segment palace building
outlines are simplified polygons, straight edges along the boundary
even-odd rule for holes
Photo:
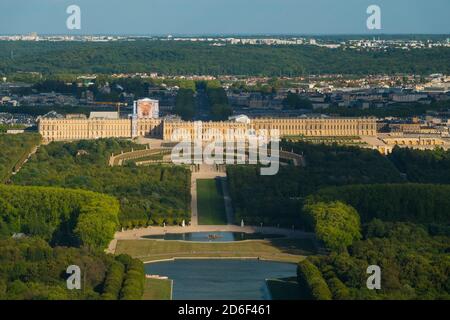
[[[141,117],[136,113],[127,118],[119,118],[118,113],[114,118],[109,111],[103,118],[101,112],[96,112],[94,116],[87,117],[77,116],[68,116],[64,118],[40,118],[38,122],[38,130],[45,141],[56,141],[107,138],[134,138],[139,136],[156,138],[171,141],[176,130],[182,131],[193,139],[197,136],[199,127],[202,135],[207,134],[211,129],[222,134],[226,135],[228,130],[250,130],[257,131],[263,129],[269,131],[278,130],[280,137],[299,136],[323,137],[328,136],[377,136],[376,118],[330,118],[326,117],[314,118],[305,117],[295,118],[261,118],[249,119],[243,116],[226,121],[209,121],[205,122],[191,121],[185,121],[167,118]]]

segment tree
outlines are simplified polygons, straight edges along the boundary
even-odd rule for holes
[[[180,89],[177,95],[175,104],[174,113],[178,115],[184,120],[191,120],[195,114],[195,108],[194,91],[190,89]]]
[[[289,92],[286,97],[283,101],[283,107],[286,109],[312,109],[313,107],[311,102],[309,99],[300,97],[298,94],[296,94]]]
[[[356,240],[361,239],[360,224],[360,220],[358,212],[352,207],[341,202],[338,201],[334,202],[319,202],[310,204],[306,204],[303,208],[303,213],[309,217],[318,239],[322,240],[326,246],[330,249],[339,251],[348,247]]]
[[[232,114],[232,110],[230,106],[228,105],[221,104],[219,105],[215,105],[211,107],[211,116],[212,120],[218,120],[216,121],[223,120],[227,120]]]

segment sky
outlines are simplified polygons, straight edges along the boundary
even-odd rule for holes
[[[450,0],[0,0],[0,34],[26,34],[32,32],[43,34],[111,34],[146,35],[218,35],[241,34],[245,35],[282,34],[317,35],[326,34],[375,34],[379,33],[390,34],[450,34]],[[68,30],[65,22],[69,16],[66,12],[68,5],[78,5],[81,10],[81,30]],[[368,15],[366,11],[369,5],[378,5],[381,9],[381,30],[368,30],[366,26]]]

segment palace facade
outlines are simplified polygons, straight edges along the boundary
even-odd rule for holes
[[[310,118],[306,117],[296,118],[270,118],[240,119],[212,122],[214,121],[202,122],[186,121],[170,119],[141,118],[135,117],[110,119],[106,118],[67,117],[65,118],[40,118],[38,122],[38,130],[45,141],[56,141],[90,139],[107,138],[134,138],[140,136],[156,138],[171,141],[176,130],[180,130],[194,139],[200,127],[203,136],[211,129],[226,135],[228,130],[269,130],[278,130],[280,137],[295,136],[377,136],[376,118]]]

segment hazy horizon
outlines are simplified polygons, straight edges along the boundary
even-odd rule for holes
[[[306,36],[357,35],[371,36],[386,35],[443,35],[450,34],[450,20],[447,15],[450,10],[450,0],[431,0],[426,2],[422,0],[348,0],[344,2],[331,0],[153,0],[3,0],[0,3],[0,34],[9,35],[35,32],[39,34],[90,35],[110,35],[163,36],[170,34],[179,36],[204,35],[300,35]],[[367,7],[373,4],[381,6],[382,30],[370,30],[366,29]],[[81,7],[81,30],[67,30],[66,25],[67,16],[66,8],[74,4]]]
[[[331,33],[327,33],[319,34],[321,33],[301,34],[279,33],[244,33],[222,34],[218,33],[214,34],[205,33],[201,34],[179,34],[175,33],[159,34],[119,33],[79,33],[67,32],[65,33],[37,33],[38,36],[98,36],[131,37],[148,37],[167,38],[168,36],[177,37],[231,37],[235,36],[246,37],[250,37],[254,36],[261,37],[335,37],[362,37],[371,38],[400,36],[398,37],[406,37],[410,36],[414,37],[418,36],[420,37],[427,36],[438,37],[440,36],[445,37],[450,36],[450,33],[378,33],[374,34],[350,33],[335,34]],[[1,36],[29,35],[34,32],[20,33],[0,33]]]

